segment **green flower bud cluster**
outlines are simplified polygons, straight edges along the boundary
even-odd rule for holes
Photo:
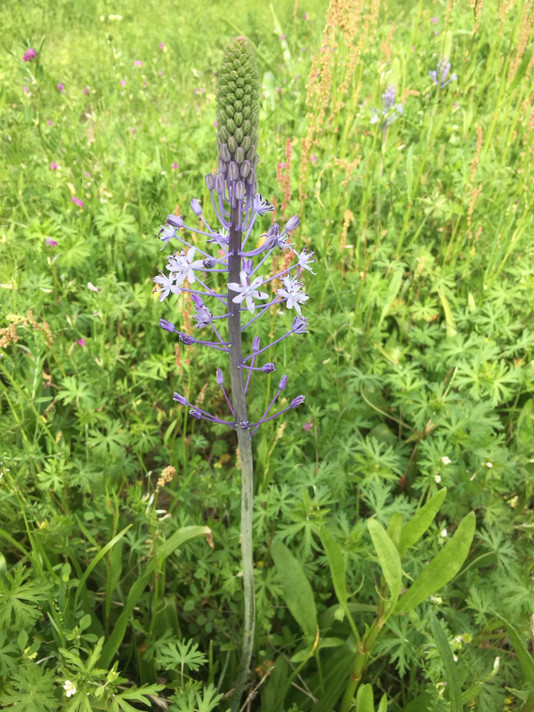
[[[238,195],[245,191],[249,193],[254,191],[256,186],[257,146],[258,141],[257,134],[259,115],[259,80],[253,47],[246,37],[236,37],[227,47],[219,73],[217,88],[217,119],[219,159],[218,172],[229,188],[229,194],[234,194],[236,183],[241,183],[238,189]]]

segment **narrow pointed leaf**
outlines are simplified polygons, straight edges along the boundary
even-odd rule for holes
[[[400,599],[396,608],[397,613],[406,612],[414,608],[431,595],[435,593],[452,580],[460,570],[469,552],[475,531],[476,519],[474,512],[470,512],[461,521],[454,535],[428,565],[424,568],[410,588]]]
[[[442,660],[447,680],[447,686],[451,712],[463,712],[462,696],[456,668],[454,660],[449,643],[440,623],[434,614],[430,613],[430,621],[433,637]]]
[[[384,578],[390,591],[392,600],[396,601],[399,595],[401,588],[402,571],[400,557],[398,550],[382,525],[376,519],[370,519],[367,523],[374,547],[377,554]]]
[[[399,548],[401,555],[403,554],[420,539],[433,521],[443,502],[447,493],[447,489],[443,488],[422,507],[416,512],[412,518],[402,529]]]
[[[271,552],[276,568],[280,576],[284,599],[291,613],[303,631],[306,635],[315,638],[317,631],[317,614],[313,591],[300,562],[282,542],[276,541],[272,543]]]

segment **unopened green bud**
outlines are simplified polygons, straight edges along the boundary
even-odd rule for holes
[[[257,163],[256,151],[257,143],[257,133],[259,118],[259,97],[260,87],[253,46],[246,37],[237,37],[232,40],[226,50],[219,73],[217,87],[217,113],[218,143],[221,156],[227,163],[229,159],[241,165],[246,158],[252,169]],[[249,184],[251,179],[255,179],[255,171],[251,170],[246,177]]]

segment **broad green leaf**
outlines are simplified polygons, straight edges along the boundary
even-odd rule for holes
[[[463,712],[462,696],[455,663],[451,652],[449,643],[440,623],[434,614],[430,613],[430,623],[434,639],[443,663],[446,678],[451,712]]]
[[[475,531],[476,519],[474,512],[470,512],[461,521],[455,533],[443,548],[422,571],[409,589],[400,599],[395,612],[400,613],[409,611],[450,582],[460,570],[469,552]]]
[[[385,694],[384,694],[380,700],[377,712],[387,712],[387,698]]]
[[[511,623],[497,612],[493,611],[494,615],[502,621],[507,631],[510,638],[510,641],[516,653],[526,678],[530,685],[534,686],[534,659],[526,647],[523,641]]]
[[[307,579],[300,561],[296,558],[282,542],[276,541],[272,544],[271,551],[273,560],[280,576],[284,599],[291,613],[305,634],[315,639],[317,632],[317,615],[313,592],[310,584]]]
[[[345,566],[341,550],[339,546],[327,529],[322,528],[320,532],[321,539],[328,561],[332,577],[332,581],[336,595],[341,606],[346,610],[348,596],[346,586],[346,577]]]
[[[403,269],[399,267],[393,274],[379,320],[379,326],[380,326],[389,313],[392,305],[398,294],[401,287],[403,276]]]
[[[121,614],[115,624],[112,632],[105,644],[99,661],[100,667],[108,668],[112,659],[121,644],[134,609],[145,589],[154,576],[154,559],[151,559],[147,565],[144,574],[132,585],[125,605]],[[188,526],[178,530],[158,548],[158,568],[164,559],[186,542],[196,537],[210,535],[211,531],[209,527],[203,526]]]
[[[356,712],[375,712],[374,707],[373,691],[371,684],[363,684],[358,690],[356,701]]]
[[[400,557],[398,550],[382,525],[376,519],[369,519],[367,524],[382,571],[390,591],[393,605],[399,595],[401,588],[402,571]]]
[[[416,512],[412,518],[403,528],[401,533],[399,549],[401,556],[421,538],[434,519],[442,504],[447,494],[447,489],[443,488],[422,507]]]

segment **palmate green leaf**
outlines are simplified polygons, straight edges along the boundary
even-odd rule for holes
[[[317,612],[313,592],[300,561],[296,559],[287,547],[281,541],[275,541],[272,545],[271,552],[274,562],[280,576],[282,589],[284,593],[284,599],[291,613],[305,634],[310,637],[315,638],[317,633]]]
[[[400,556],[397,548],[382,525],[376,519],[370,519],[367,523],[368,527],[375,550],[377,554],[384,578],[390,591],[392,601],[390,606],[394,606],[398,598],[401,589],[402,571]]]
[[[453,536],[422,571],[408,590],[400,599],[396,607],[396,613],[404,613],[414,608],[431,595],[435,593],[453,579],[460,570],[468,554],[475,533],[476,519],[474,512],[470,512],[462,520]]]
[[[138,707],[134,707],[128,702],[136,702],[148,707],[152,705],[152,701],[146,697],[149,695],[154,695],[165,687],[164,685],[153,684],[149,685],[145,685],[141,687],[127,690],[114,695],[111,701],[110,712],[138,712]]]
[[[440,623],[434,614],[430,613],[430,623],[434,639],[443,663],[446,679],[451,712],[463,712],[462,695],[455,664],[449,643]]]
[[[6,691],[0,695],[0,703],[2,703],[2,709],[8,709],[12,712],[49,712],[57,708],[57,701],[55,697],[54,672],[32,662],[25,662],[13,676],[6,687]]]
[[[0,581],[0,627],[9,627],[12,623],[20,629],[30,625],[41,615],[37,604],[47,599],[47,593],[50,588],[49,584],[34,580],[28,580],[32,571],[26,570],[19,564],[11,573],[6,571]]]

